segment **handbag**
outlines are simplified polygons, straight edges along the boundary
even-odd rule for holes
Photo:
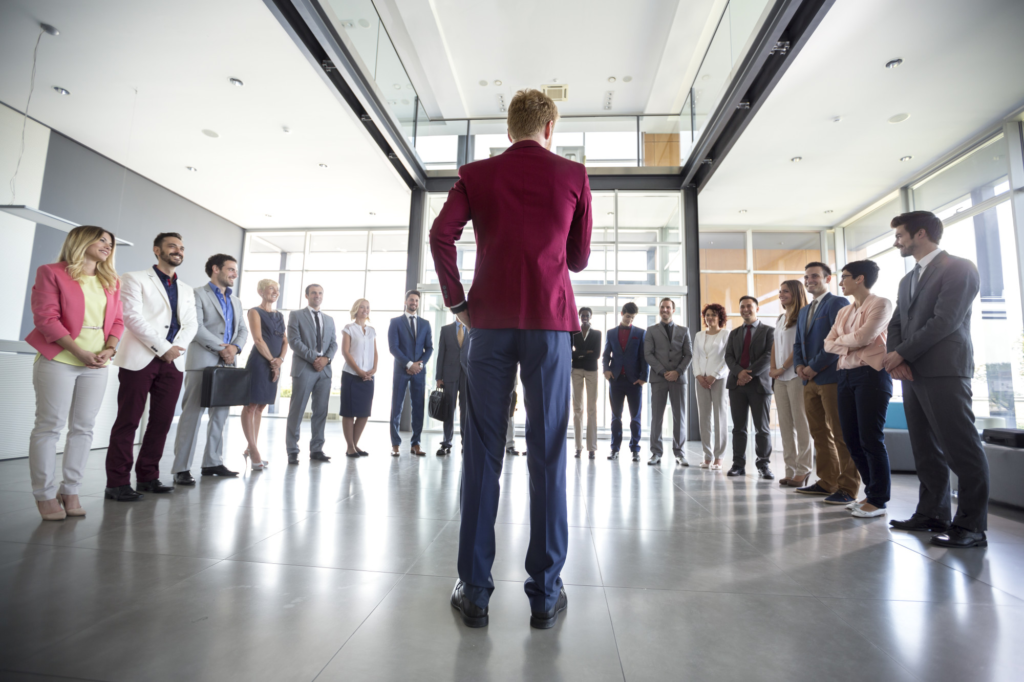
[[[201,408],[248,405],[250,402],[251,377],[249,368],[228,367],[223,364],[204,368],[203,373],[201,391]]]
[[[431,418],[438,421],[445,421],[447,418],[448,407],[447,396],[444,390],[438,389],[432,391],[429,398],[428,407],[428,411]]]

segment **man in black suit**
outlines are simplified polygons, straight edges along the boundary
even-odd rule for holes
[[[466,405],[466,376],[462,369],[465,348],[467,348],[468,330],[457,318],[456,321],[441,328],[435,375],[438,389],[443,388],[446,397],[447,413],[443,425],[443,438],[442,443],[436,454],[442,456],[450,454],[454,428],[454,417],[457,400],[460,408],[460,438],[464,438],[465,428],[467,420]]]
[[[971,379],[974,373],[973,347],[970,330],[972,304],[980,289],[980,278],[975,264],[947,253],[938,247],[943,231],[942,221],[930,212],[916,211],[899,215],[890,222],[896,233],[895,244],[904,258],[913,256],[917,265],[900,283],[896,308],[888,326],[887,351],[884,366],[894,379],[902,380],[904,404],[914,459],[920,484],[918,508],[909,520],[889,522],[898,530],[941,532],[930,541],[939,546],[961,548],[986,546],[989,473],[986,456],[973,419]],[[958,509],[951,525],[950,468],[957,474],[959,483]]]
[[[760,322],[757,317],[759,307],[757,299],[751,296],[742,296],[739,303],[743,325],[731,332],[727,341],[725,360],[729,370],[726,387],[729,391],[733,430],[733,464],[727,476],[745,476],[748,410],[754,422],[756,465],[761,478],[772,480],[774,476],[769,466],[769,459],[772,451],[770,428],[770,407],[773,391],[770,375],[770,357],[774,340],[774,329]]]
[[[595,459],[597,444],[597,428],[598,360],[601,354],[601,343],[602,331],[591,329],[592,310],[588,307],[581,307],[578,312],[582,330],[572,335],[572,388],[576,453],[575,458],[581,457],[584,398],[584,388],[586,395],[586,441],[590,459]]]

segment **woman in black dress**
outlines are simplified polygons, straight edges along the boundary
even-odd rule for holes
[[[275,280],[263,279],[257,285],[257,290],[262,299],[262,304],[248,311],[248,323],[255,346],[249,355],[246,365],[251,377],[250,404],[243,407],[241,415],[242,427],[248,446],[243,455],[251,459],[252,471],[261,471],[267,467],[268,462],[261,457],[257,444],[262,412],[267,405],[276,402],[278,380],[288,348],[286,333],[286,324],[282,314],[274,310],[274,306],[279,297],[279,285]]]

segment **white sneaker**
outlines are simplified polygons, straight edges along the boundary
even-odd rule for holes
[[[709,465],[710,470],[720,470],[722,469],[722,465],[717,463],[714,463]]]
[[[846,505],[845,506],[844,508],[852,511],[859,508],[861,503],[856,500]]]
[[[879,508],[872,511],[867,511],[859,507],[851,512],[852,516],[859,518],[871,518],[885,515],[887,509],[883,508]]]

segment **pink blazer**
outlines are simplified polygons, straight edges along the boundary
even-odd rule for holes
[[[66,261],[40,266],[37,271],[35,283],[32,290],[31,303],[35,327],[25,340],[50,361],[64,349],[55,342],[68,334],[74,339],[81,334],[85,311],[85,297],[80,285],[66,273]],[[120,339],[124,329],[122,305],[120,298],[120,282],[114,292],[106,291],[107,303],[103,329],[105,338],[112,336]]]

